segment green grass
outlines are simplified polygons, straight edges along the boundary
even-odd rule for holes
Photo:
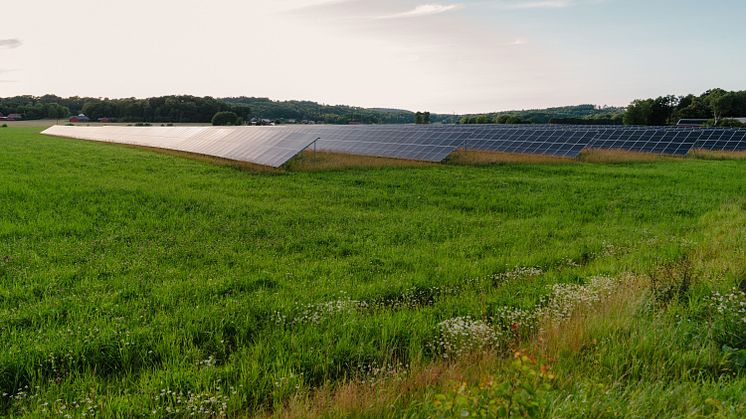
[[[403,366],[418,369],[439,358],[435,342],[438,322],[458,316],[483,317],[501,306],[534,307],[555,283],[582,283],[596,274],[615,276],[624,272],[644,273],[690,252],[693,240],[704,240],[712,226],[702,222],[746,195],[746,161],[682,160],[618,164],[439,166],[257,174],[147,150],[40,136],[34,128],[0,129],[0,391],[0,415],[32,415],[93,412],[104,416],[165,415],[170,410],[236,414],[280,409],[294,396],[365,375],[371,368]],[[745,385],[742,371],[728,384],[711,377],[679,384],[735,400]],[[625,381],[611,393],[623,405],[628,398],[678,404],[676,391],[631,393]],[[544,273],[536,278],[495,282],[489,277],[518,267],[539,267]],[[556,402],[557,411],[582,413],[577,406]],[[580,392],[601,399],[606,394],[593,387]],[[623,360],[619,347],[609,358]]]

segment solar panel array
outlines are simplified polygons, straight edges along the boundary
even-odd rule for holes
[[[87,127],[67,126],[54,126],[42,132],[43,134],[80,139],[160,148],[206,155],[276,167],[280,166],[313,143],[316,138],[313,133],[303,132],[284,127],[135,127],[113,126]]]
[[[613,150],[614,149],[627,151],[674,155],[686,155],[694,144],[698,135],[697,131],[685,129],[675,129],[655,128],[645,129],[637,128],[633,129],[615,128],[596,131],[593,135],[593,140],[588,144],[588,148]]]
[[[99,141],[122,143],[177,150],[278,167],[312,144],[319,150],[349,154],[440,162],[457,149],[548,155],[562,157],[576,157],[585,149],[619,150],[670,155],[685,155],[692,149],[720,151],[746,151],[746,129],[713,129],[662,127],[556,125],[362,125],[358,126],[297,125],[280,127],[129,127],[117,126],[87,127],[55,126],[43,132],[46,134]]]
[[[565,157],[577,157],[592,139],[591,132],[587,130],[557,129],[548,126],[536,127],[530,127],[524,126],[507,128],[503,126],[495,125],[473,128],[470,136],[464,143],[464,149],[471,150],[489,151],[513,153],[538,154]]]
[[[729,152],[742,151],[746,151],[746,129],[703,129],[695,142],[693,148],[714,151],[724,151]]]
[[[463,144],[469,133],[466,129],[458,126],[369,125],[367,126],[319,126],[304,129],[314,133],[318,139],[316,145],[319,150],[351,154],[438,162],[444,159]]]

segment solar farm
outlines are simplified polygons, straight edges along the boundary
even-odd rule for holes
[[[432,125],[311,125],[207,127],[64,126],[0,128],[0,417],[433,417],[641,417],[746,417],[746,129],[559,125]],[[483,164],[455,163],[460,152],[500,156]],[[345,162],[323,166],[324,159]]]
[[[480,151],[544,155],[574,158],[587,149],[610,150],[668,155],[686,155],[692,150],[727,152],[746,152],[746,129],[687,129],[672,127],[622,127],[545,125],[531,126],[511,125],[467,126],[452,125],[426,126],[369,125],[365,126],[235,127],[90,127],[54,126],[44,131],[43,134],[81,139],[154,147],[200,154],[263,165],[279,167],[299,153],[309,148],[335,153],[436,162],[440,162],[458,149]]]

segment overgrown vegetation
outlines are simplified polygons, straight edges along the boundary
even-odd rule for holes
[[[746,253],[746,207],[742,160],[666,159],[644,162],[552,164],[430,165],[411,167],[354,168],[354,162],[313,173],[296,169],[255,173],[163,152],[39,136],[34,129],[8,128],[0,132],[0,387],[0,415],[17,416],[209,416],[267,414],[282,416],[423,416],[527,414],[556,417],[745,415],[742,316]]]

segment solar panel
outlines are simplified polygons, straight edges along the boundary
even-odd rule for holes
[[[692,148],[713,151],[746,151],[746,129],[703,129]]]
[[[135,127],[113,126],[89,127],[63,126],[54,126],[42,132],[42,134],[80,139],[160,148],[206,155],[275,167],[279,167],[311,144],[316,138],[313,133],[303,132],[283,127]]]

